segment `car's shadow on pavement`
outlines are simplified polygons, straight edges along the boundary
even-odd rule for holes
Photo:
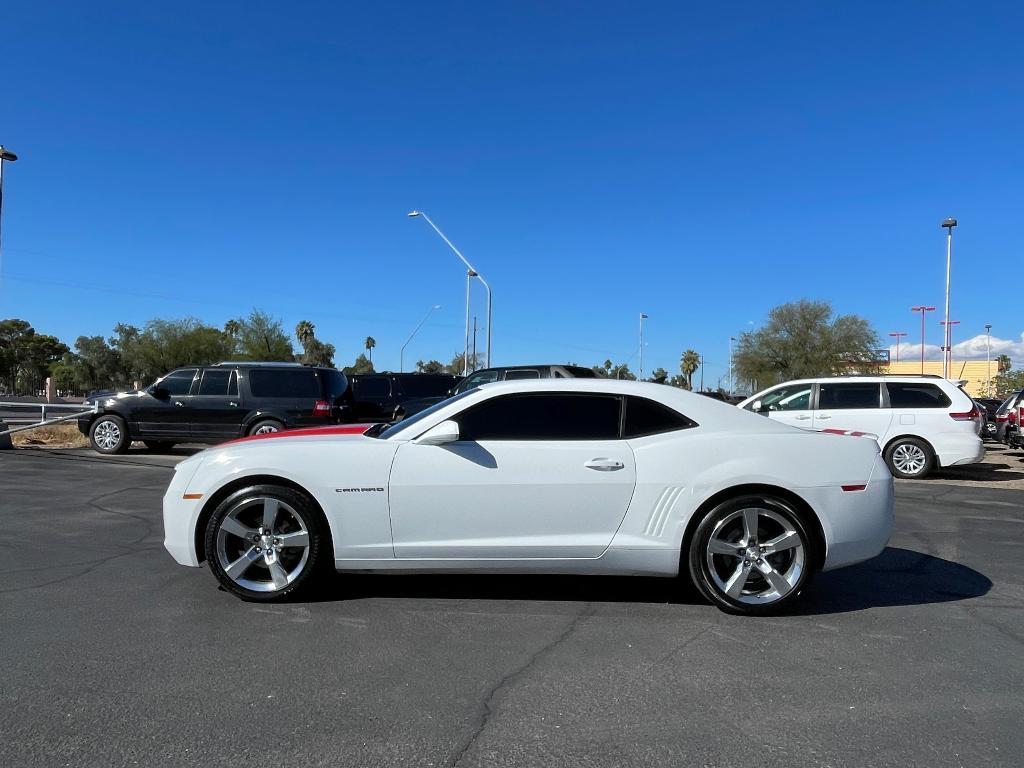
[[[336,578],[326,580],[306,600],[327,601],[402,598],[415,598],[429,600],[528,601],[666,604],[702,604],[702,600],[686,579],[635,577],[453,574],[382,575],[368,574],[338,574]],[[993,585],[986,576],[966,566],[916,551],[888,546],[878,557],[864,563],[817,575],[804,594],[780,613],[793,616],[844,613],[879,607],[920,605],[963,600],[983,596]]]

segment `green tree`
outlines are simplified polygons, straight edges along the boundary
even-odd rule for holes
[[[302,362],[311,365],[334,367],[333,357],[336,351],[334,345],[323,342],[315,338],[315,325],[306,319],[298,323],[296,327],[296,336],[303,348]]]
[[[235,359],[290,362],[295,360],[294,350],[280,320],[272,317],[266,312],[254,309],[247,318],[239,318],[234,321],[237,325],[237,333],[232,336],[221,334],[234,341],[234,355]]]
[[[426,362],[419,360],[416,364],[416,370],[420,373],[430,373],[432,374],[445,373],[446,369],[445,365],[439,361],[432,359]]]
[[[685,378],[686,384],[685,388],[692,391],[692,376],[697,371],[701,364],[701,358],[698,352],[688,348],[683,354],[680,360],[680,369]]]
[[[26,321],[19,319],[0,320],[0,388],[5,388],[12,393],[20,390],[34,391],[40,387],[43,379],[49,376],[51,367],[58,363],[65,354],[69,352],[69,348],[54,336],[36,333],[35,329]]]
[[[1005,354],[1000,354],[996,359],[998,371],[1001,373],[1010,370],[1013,365],[1009,356]]]
[[[992,379],[992,388],[998,397],[1004,398],[1009,396],[1013,392],[1024,388],[1024,369],[1013,370],[1009,366]]]
[[[75,368],[75,379],[78,387],[87,390],[114,388],[126,383],[124,379],[124,366],[120,353],[101,336],[79,336],[75,343],[75,353],[69,362]]]
[[[370,374],[375,372],[372,362],[363,354],[359,354],[353,365],[344,368],[343,372],[347,374]]]
[[[175,368],[185,365],[205,365],[231,358],[234,351],[234,341],[221,330],[204,324],[193,317],[173,320],[155,319],[148,321],[134,346],[136,377],[142,382],[149,382]]]
[[[131,385],[134,381],[144,379],[139,352],[139,342],[142,332],[136,327],[129,324],[118,323],[114,328],[115,335],[108,338],[108,344],[117,354],[121,368],[118,377],[113,384],[126,386]]]
[[[734,357],[734,367],[737,379],[749,382],[757,381],[761,387],[785,380],[825,376],[873,369],[877,364],[876,351],[880,344],[878,336],[865,319],[854,315],[835,316],[828,302],[801,300],[775,307],[770,311],[767,323],[756,331],[743,333],[739,338]]]
[[[376,341],[372,336],[368,336],[364,342],[364,346],[368,353],[369,357],[369,360],[372,364],[372,351],[376,345]]]
[[[660,367],[653,370],[651,376],[650,381],[658,383],[663,383],[667,382],[668,378],[668,373],[666,369]]]
[[[465,357],[463,353],[457,353],[453,358],[451,362],[447,367],[447,373],[454,375],[463,375],[463,362]],[[481,360],[482,356],[479,354],[473,356],[472,352],[469,356],[469,365],[467,371],[471,373],[481,367]]]

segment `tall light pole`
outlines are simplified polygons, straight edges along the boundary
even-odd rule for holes
[[[5,161],[9,162],[13,162],[17,160],[17,155],[0,145],[0,224],[2,224],[3,183],[3,166]],[[0,250],[0,276],[2,276],[2,250]],[[2,247],[2,237],[0,237],[0,247]]]
[[[922,305],[910,308],[912,312],[919,312],[921,316],[921,374],[924,375],[925,357],[925,335],[926,331],[925,322],[925,312],[935,311],[936,307]]]
[[[478,278],[485,287],[487,292],[487,335],[486,366],[490,368],[491,362],[492,296],[491,288],[484,278],[474,268],[454,245],[424,212],[413,210],[406,215],[413,218],[422,217],[443,240],[465,265],[470,274],[467,275],[467,292],[466,325],[464,356],[464,374],[468,366],[469,344],[469,289],[468,280],[472,277]]]
[[[985,324],[986,336],[986,396],[991,396],[991,385],[990,362],[990,333],[992,326],[991,324]]]
[[[729,395],[733,394],[734,389],[733,368],[733,342],[736,341],[735,337],[729,337]]]
[[[643,321],[649,317],[646,313],[641,312],[639,316],[639,380],[643,379],[644,352],[643,329]]]
[[[900,338],[909,335],[905,332],[894,332],[887,334],[891,337],[896,337],[896,358],[895,362],[899,363],[899,352]]]
[[[951,249],[953,229],[957,226],[957,220],[950,217],[942,222],[941,227],[947,230],[946,282],[945,287],[945,339],[943,363],[943,377],[949,379],[951,363],[951,353],[950,295]]]
[[[952,372],[952,354],[951,350],[952,344],[952,327],[960,323],[959,319],[952,321],[939,321],[944,327],[944,332],[947,342],[947,354],[944,378],[949,379]]]
[[[400,372],[404,372],[404,350],[434,311],[441,308],[441,305],[437,304],[431,307],[426,314],[407,339],[400,349]]]

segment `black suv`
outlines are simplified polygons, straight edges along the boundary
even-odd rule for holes
[[[205,367],[183,367],[169,373],[144,390],[100,396],[95,399],[100,406],[98,414],[86,414],[78,420],[78,429],[88,436],[93,449],[104,454],[124,453],[133,440],[139,440],[152,450],[168,450],[177,442],[214,443],[247,435],[274,432],[294,427],[323,425],[347,421],[345,395],[348,385],[347,376],[335,369],[284,363],[227,362]]]
[[[349,407],[348,419],[352,421],[390,421],[394,419],[396,412],[401,412],[406,403],[418,403],[423,400],[436,402],[444,398],[459,381],[459,377],[445,374],[385,373],[381,374],[357,374],[350,377],[351,387],[346,399]]]
[[[566,364],[541,364],[539,365],[523,365],[496,367],[477,370],[464,379],[448,392],[429,398],[422,398],[404,403],[396,409],[392,419],[396,421],[409,416],[439,402],[447,397],[467,391],[488,383],[511,380],[561,378],[597,378],[597,374],[592,369]]]

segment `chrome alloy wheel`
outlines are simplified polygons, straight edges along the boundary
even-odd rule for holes
[[[715,526],[708,541],[705,554],[709,574],[719,590],[733,600],[750,605],[762,605],[774,603],[789,594],[800,581],[805,568],[806,554],[801,535],[785,517],[771,509],[761,507],[736,510],[724,518]]]
[[[262,434],[275,433],[279,431],[277,427],[272,424],[264,424],[253,431],[253,434]]]
[[[222,519],[216,533],[216,555],[223,572],[238,586],[257,592],[274,592],[285,588],[301,575],[309,557],[310,538],[308,529],[300,514],[290,505],[276,498],[265,496],[242,498]]]
[[[116,422],[110,420],[106,420],[98,424],[93,433],[94,440],[98,446],[104,450],[109,451],[115,449],[120,442],[122,437],[122,433],[120,428]]]
[[[902,443],[895,448],[892,453],[892,462],[896,469],[907,475],[915,475],[921,473],[927,464],[927,456],[924,450],[918,445],[911,443]]]

